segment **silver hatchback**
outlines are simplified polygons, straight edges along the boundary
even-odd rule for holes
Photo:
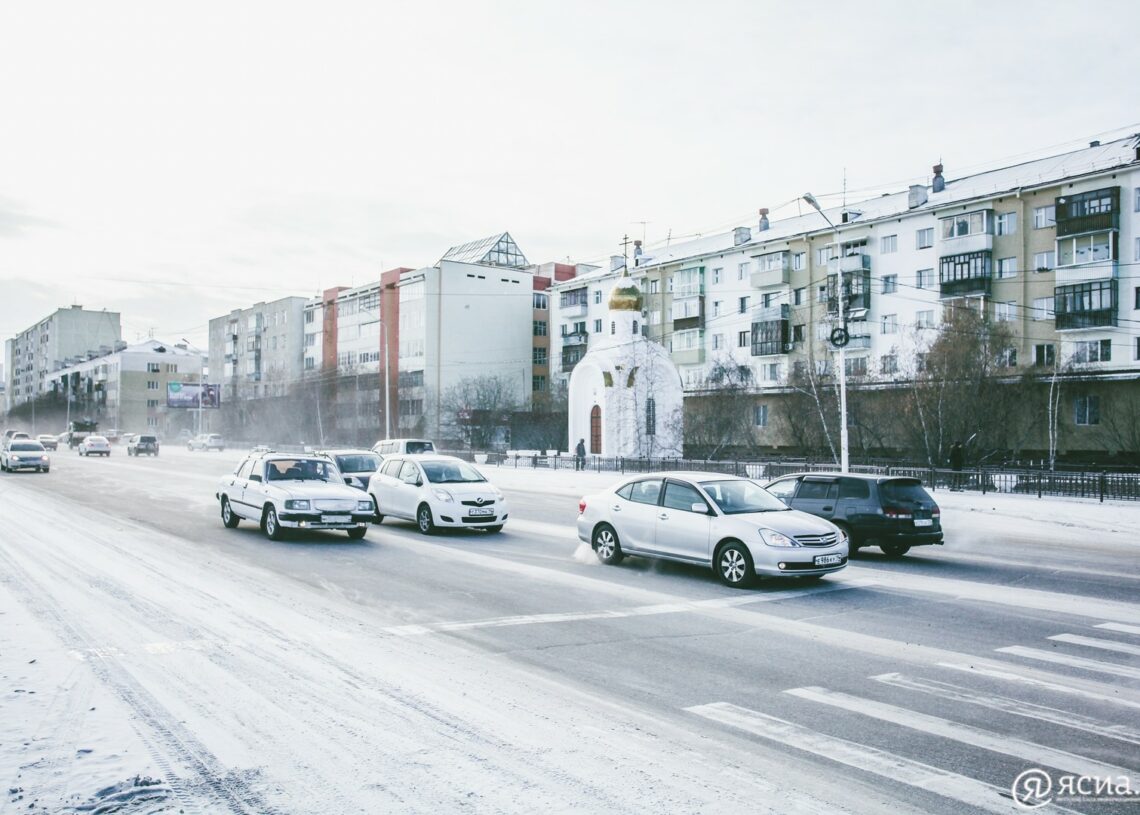
[[[790,509],[752,480],[715,473],[676,472],[638,475],[624,480],[604,492],[584,497],[579,505],[578,538],[590,544],[603,564],[618,564],[627,554],[709,566],[726,585],[741,587],[749,585],[757,576],[791,576],[815,579],[843,568],[848,562],[848,536],[831,522]]]

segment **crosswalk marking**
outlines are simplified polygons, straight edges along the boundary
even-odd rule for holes
[[[1109,724],[1069,712],[999,695],[979,692],[940,681],[905,676],[898,673],[889,673],[871,677],[876,681],[896,687],[931,694],[956,702],[961,702],[1088,732],[1098,736],[1140,745],[1140,731],[1121,724]]]
[[[788,694],[870,717],[991,751],[1021,758],[1034,764],[1057,768],[1081,775],[1131,776],[1131,771],[1061,750],[1023,740],[1017,737],[1000,735],[986,730],[888,704],[820,687],[802,687],[786,690]],[[1131,779],[1133,788],[1140,786],[1140,777]]]
[[[1009,799],[1009,791],[966,776],[918,762],[880,749],[821,733],[785,720],[725,702],[686,707],[687,711],[705,718],[808,753],[897,782],[932,792],[981,811],[1006,815],[1025,812]],[[1069,813],[1073,811],[1054,805],[1048,805],[1036,811],[1050,813]]]
[[[1047,638],[1051,640],[1069,643],[1134,655],[1140,655],[1140,646],[1115,641],[1072,634],[1057,634]]]
[[[1128,666],[1102,662],[1055,652],[1020,646],[1010,646],[996,649],[996,651],[1037,660],[1056,663],[1091,671],[1135,679],[1140,679],[1140,669]]]
[[[1108,622],[1094,626],[1097,628],[1119,632],[1140,635],[1140,626]]]
[[[1041,672],[1033,671],[1031,676],[1017,670],[1017,666],[1010,664],[1001,669],[988,666],[941,661],[935,664],[942,667],[1010,682],[1026,684],[1062,693],[1140,710],[1140,702],[1119,696],[1119,689],[1106,685],[1099,685],[1103,690],[1091,689],[1098,684],[1082,681],[1080,686],[1049,681],[1040,677],[1051,675]]]

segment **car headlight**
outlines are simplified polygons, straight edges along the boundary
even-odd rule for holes
[[[290,499],[285,501],[285,508],[291,510],[310,510],[310,501],[301,499]]]
[[[20,456],[18,455],[13,454],[12,456],[11,454],[11,460],[14,461],[20,461]]]
[[[357,510],[360,512],[368,512],[372,511],[373,507],[372,503],[369,501],[357,501]]]
[[[759,533],[761,538],[766,545],[776,547],[793,547],[797,545],[792,538],[774,530],[760,528]]]
[[[846,531],[842,528],[836,526],[837,534],[837,543],[848,543],[848,535]]]
[[[440,488],[432,489],[434,494],[441,502],[453,502],[454,500],[451,494],[445,490]]]
[[[495,487],[492,487],[492,491],[496,498],[501,501],[505,499],[505,497],[501,490]]]

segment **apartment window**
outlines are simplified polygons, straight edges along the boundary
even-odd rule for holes
[[[987,234],[991,232],[987,210],[981,210],[941,220],[941,236],[944,240],[978,234]]]
[[[916,281],[915,285],[917,289],[929,289],[934,287],[935,283],[933,269],[921,269],[916,271]]]
[[[534,292],[532,299],[532,307],[537,310],[548,310],[549,306],[549,299],[547,294],[539,292]]]
[[[157,408],[159,405],[159,400],[155,399],[147,399],[146,404],[148,408]]]
[[[1099,397],[1094,395],[1084,395],[1078,396],[1074,399],[1075,425],[1086,426],[1098,425],[1100,421],[1099,408]]]
[[[657,279],[652,279],[649,284],[649,294],[658,294],[660,289],[659,280]]]
[[[750,298],[747,296],[743,296],[739,298],[739,307],[738,309],[739,313],[743,314],[747,313],[749,306]]]
[[[741,281],[748,279],[750,271],[750,261],[746,261],[738,264],[738,280]]]
[[[805,324],[797,324],[792,326],[792,342],[803,342],[805,339]]]
[[[151,428],[157,427],[159,423],[159,417],[155,416],[147,416],[147,426]]]
[[[1117,311],[1116,280],[1103,280],[1083,283],[1058,286],[1054,289],[1055,309],[1058,330],[1115,325]]]
[[[893,334],[897,333],[897,314],[888,314],[881,317],[881,334]]]
[[[532,392],[545,392],[547,389],[547,377],[544,375],[532,375]]]
[[[820,285],[817,290],[817,303],[824,303],[828,302],[827,285]]]
[[[934,235],[934,231],[933,227],[929,227],[916,230],[916,249],[925,249],[933,246]]]
[[[1017,366],[1017,352],[1016,348],[1005,348],[999,354],[997,360],[999,367],[1013,368]]]
[[[721,315],[722,309],[722,305],[723,301],[718,300],[713,302],[713,318]]]
[[[897,292],[897,275],[884,275],[882,278],[882,293],[885,294]]]
[[[779,380],[779,363],[768,363],[761,366],[762,378],[766,381],[770,381],[775,382]]]
[[[1140,262],[1140,237],[1136,237],[1134,245],[1134,261]]]
[[[995,321],[1011,321],[1015,319],[1016,301],[1011,301],[1007,302],[994,302],[994,317]]]
[[[548,364],[548,349],[544,347],[537,347],[532,349],[532,364],[536,366],[544,366]]]
[[[315,333],[309,333],[304,336],[304,347],[308,348],[315,347],[316,335]]]
[[[595,289],[593,292],[593,298],[594,304],[602,304],[602,297],[603,293],[601,289]]]
[[[532,324],[533,336],[547,336],[547,322],[535,320]]]
[[[1113,251],[1111,233],[1107,232],[1096,233],[1058,239],[1057,246],[1057,262],[1060,267],[1111,260],[1113,256]]]
[[[1055,226],[1056,221],[1055,214],[1055,208],[1054,204],[1034,209],[1034,229],[1040,229]]]
[[[763,428],[767,426],[768,422],[768,404],[754,405],[754,426]]]
[[[1106,338],[1101,340],[1078,341],[1074,343],[1073,361],[1077,363],[1090,363],[1111,361],[1111,340]]]
[[[816,338],[819,340],[825,340],[829,338],[831,330],[831,326],[829,323],[820,321],[815,323],[816,327]]]
[[[315,311],[311,309],[310,310],[306,310],[304,320],[305,324],[310,324],[314,322]]]
[[[1033,314],[1032,319],[1037,320],[1043,320],[1054,319],[1055,314],[1054,307],[1054,297],[1045,297],[1043,298],[1035,298],[1033,301]]]
[[[1134,309],[1140,310],[1140,286],[1134,288]]]
[[[774,293],[763,293],[762,296],[762,304],[764,309],[770,308],[774,297]]]
[[[712,350],[721,350],[724,346],[724,334],[714,334],[712,338]]]
[[[147,381],[147,390],[159,390],[159,381]]]
[[[156,373],[160,372],[160,363],[151,362],[147,364],[147,373]]]
[[[563,309],[586,305],[588,301],[588,290],[584,288],[569,291],[565,291],[560,294],[559,305]]]
[[[276,335],[271,337],[270,344],[271,350],[277,350],[277,339],[278,339]]]
[[[1006,258],[999,258],[997,262],[997,278],[1009,278],[1017,275],[1017,257],[1008,257]]]
[[[845,360],[845,371],[848,376],[865,376],[867,373],[867,357],[847,357]]]
[[[928,354],[925,352],[916,352],[914,356],[915,368],[916,372],[925,372],[927,369],[927,362]]]
[[[995,217],[995,230],[997,235],[1011,235],[1016,233],[1016,212],[1000,213]]]
[[[313,370],[315,367],[315,360],[312,356],[307,356],[304,360],[304,370]]]
[[[656,416],[655,399],[651,397],[646,399],[646,412],[645,431],[647,436],[654,436],[656,433]]]
[[[883,375],[893,375],[898,373],[898,360],[895,354],[881,356],[881,364],[880,368]]]
[[[1140,187],[1137,187],[1135,191],[1135,199],[1134,212],[1140,212]]]
[[[1134,359],[1140,360],[1140,336],[1137,336],[1135,339]]]
[[[603,329],[603,320],[600,318],[596,318],[593,323],[593,333],[600,334]]]
[[[1052,367],[1055,363],[1055,346],[1052,344],[1038,344],[1034,346],[1034,365],[1040,367]]]
[[[714,268],[712,271],[713,278],[712,281],[713,284],[718,284],[722,281],[722,276],[723,268]]]
[[[804,287],[794,289],[793,294],[793,301],[794,305],[798,306],[803,304],[804,300],[805,292],[806,291]]]
[[[934,325],[934,310],[923,310],[916,312],[916,319],[915,324],[917,328],[932,328]]]
[[[880,253],[883,254],[893,253],[897,252],[897,234],[895,235],[889,235],[881,237],[880,242]]]
[[[1051,270],[1055,267],[1055,251],[1051,250],[1034,254],[1034,269],[1038,272],[1043,272]]]
[[[827,246],[822,248],[817,249],[817,258],[816,263],[821,266],[826,265],[829,260],[834,256],[834,246]]]
[[[806,253],[804,252],[794,253],[792,257],[792,269],[795,271],[799,271],[805,268]]]
[[[746,330],[738,332],[738,347],[743,348],[750,347],[750,331]]]

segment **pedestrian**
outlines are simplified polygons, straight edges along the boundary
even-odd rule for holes
[[[962,479],[961,472],[963,468],[964,458],[964,450],[961,441],[955,441],[950,450],[949,455],[949,462],[951,470],[953,471],[951,489],[953,490],[960,491],[962,487]]]
[[[584,438],[579,440],[575,449],[575,471],[584,470],[585,466],[586,449],[585,447]]]

